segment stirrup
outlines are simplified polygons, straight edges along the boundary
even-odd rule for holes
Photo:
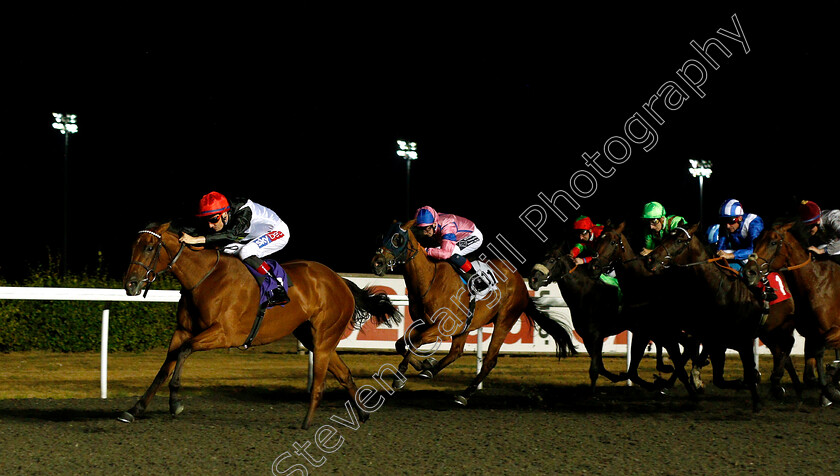
[[[282,286],[274,289],[271,293],[269,297],[269,305],[273,306],[276,305],[284,305],[289,303],[290,299]]]

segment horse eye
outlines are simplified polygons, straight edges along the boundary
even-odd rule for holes
[[[151,252],[154,251],[154,245],[151,245],[151,244],[147,246],[146,249],[147,252]]]

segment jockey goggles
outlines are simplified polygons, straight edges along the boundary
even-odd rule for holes
[[[216,214],[206,218],[206,219],[209,223],[214,224],[218,222],[221,218],[221,214]]]

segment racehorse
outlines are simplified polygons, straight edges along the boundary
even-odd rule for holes
[[[151,286],[157,276],[170,271],[183,287],[177,311],[177,327],[171,339],[165,361],[148,389],[132,408],[119,416],[118,420],[130,422],[145,412],[156,392],[170,375],[170,412],[175,416],[185,409],[180,400],[181,374],[185,360],[192,352],[241,346],[249,336],[260,305],[259,289],[253,276],[238,258],[226,255],[217,250],[194,248],[179,242],[179,231],[167,223],[160,225],[153,225],[140,232],[132,248],[131,262],[124,276],[124,287],[128,295],[135,296]],[[360,325],[371,315],[378,322],[390,325],[401,320],[401,315],[384,294],[373,294],[338,275],[323,264],[309,261],[292,261],[282,265],[292,285],[289,289],[290,304],[268,308],[252,345],[268,344],[293,333],[314,355],[314,377],[308,409],[302,425],[304,429],[310,427],[323,393],[325,376],[327,369],[349,393],[360,421],[365,421],[370,415],[356,404],[356,387],[349,369],[335,350],[349,323]]]
[[[606,337],[620,333],[628,328],[627,322],[621,314],[618,288],[590,276],[582,266],[576,264],[561,245],[550,249],[542,262],[533,266],[529,279],[529,285],[534,291],[553,282],[557,283],[564,300],[569,308],[575,330],[581,338],[590,357],[590,389],[593,393],[599,376],[602,375],[614,383],[623,380],[621,375],[613,373],[606,369],[603,362],[603,344]],[[657,345],[657,368],[664,371],[672,372],[674,368],[666,368],[662,361],[662,349]]]
[[[781,271],[787,278],[793,295],[797,302],[797,330],[805,339],[806,357],[814,356],[817,361],[818,382],[824,397],[833,402],[840,402],[840,392],[827,381],[823,361],[823,353],[826,348],[840,349],[840,274],[840,266],[830,261],[813,261],[807,249],[807,240],[796,226],[796,222],[788,222],[775,225],[764,230],[754,243],[754,252],[744,269],[749,282],[754,283],[771,271]]]
[[[772,305],[765,306],[765,297],[749,287],[739,274],[720,258],[711,258],[696,232],[698,224],[688,228],[679,227],[664,237],[661,243],[645,259],[647,268],[654,272],[671,267],[670,274],[677,274],[678,288],[683,302],[687,302],[698,311],[685,324],[686,328],[700,339],[712,360],[715,385],[725,389],[734,386],[723,380],[723,367],[726,347],[734,349],[739,353],[744,371],[743,385],[751,391],[754,412],[760,410],[760,398],[757,390],[759,374],[755,360],[753,343],[756,337],[761,337],[774,356],[773,386],[778,395],[782,375],[787,367],[801,402],[802,387],[789,357],[793,345],[794,315],[794,301],[790,298]],[[735,387],[742,387],[739,382]]]
[[[528,294],[524,280],[509,262],[498,260],[487,261],[496,273],[498,287],[485,298],[474,303],[474,311],[470,309],[470,291],[456,270],[447,263],[430,258],[418,241],[413,231],[415,220],[403,224],[395,222],[384,237],[382,245],[376,252],[371,263],[374,273],[380,276],[402,264],[409,300],[409,309],[413,322],[404,335],[395,342],[396,351],[404,357],[398,368],[404,375],[410,363],[419,372],[422,378],[432,378],[462,355],[468,333],[490,323],[494,325],[493,333],[479,372],[466,389],[454,398],[457,404],[465,405],[481,383],[495,366],[501,346],[513,326],[523,313],[553,337],[557,345],[558,358],[576,353],[569,330],[538,309]],[[420,346],[436,341],[436,345],[447,338],[453,339],[448,354],[439,361],[430,357],[433,351],[421,353]],[[395,386],[401,385],[395,378]],[[425,357],[422,362],[417,357]]]
[[[697,388],[690,380],[684,368],[689,356],[680,350],[680,341],[685,339],[679,321],[675,316],[679,312],[683,313],[691,310],[677,308],[667,290],[671,284],[667,277],[655,275],[646,269],[642,260],[633,250],[623,232],[626,223],[621,222],[617,227],[607,226],[593,245],[595,256],[589,265],[591,273],[596,277],[609,268],[614,268],[623,294],[623,319],[633,334],[630,352],[630,363],[626,372],[619,375],[648,390],[661,391],[662,387],[671,386],[677,378],[684,384],[690,396],[694,398]],[[648,382],[639,376],[638,369],[649,341],[654,341],[658,349],[663,348],[667,350],[674,365],[672,376],[666,381]],[[658,365],[662,365],[660,356],[658,354]]]

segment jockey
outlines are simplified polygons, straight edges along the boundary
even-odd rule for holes
[[[717,223],[712,225],[707,228],[705,238],[706,244],[717,246],[719,240],[719,236],[720,224]]]
[[[753,243],[764,228],[763,220],[755,214],[745,214],[741,205],[736,199],[728,199],[721,205],[719,215],[720,219],[719,238],[717,244],[717,256],[730,260],[738,260],[731,265],[733,269],[739,270],[753,252]]]
[[[666,233],[669,233],[678,227],[686,225],[687,221],[683,217],[674,215],[668,216],[663,206],[658,202],[649,202],[644,206],[643,213],[641,218],[648,221],[649,227],[651,231],[645,235],[643,248],[640,254],[644,256],[653,251],[659,244]]]
[[[429,206],[425,206],[417,210],[415,217],[415,227],[419,228],[424,236],[440,243],[438,247],[425,248],[426,252],[430,257],[448,261],[460,271],[467,283],[474,287],[476,292],[484,291],[488,286],[483,279],[474,279],[475,283],[469,283],[476,274],[471,263],[465,256],[477,250],[483,242],[483,236],[473,222],[465,218],[450,214],[439,213]]]
[[[572,249],[569,254],[578,265],[587,263],[592,260],[592,251],[589,247],[602,233],[604,228],[603,225],[595,225],[588,216],[580,216],[575,222],[573,226],[574,232],[579,241]]]
[[[224,253],[237,256],[260,274],[275,280],[279,285],[269,297],[269,305],[285,304],[290,302],[282,280],[275,276],[270,267],[262,258],[284,248],[289,241],[289,228],[273,210],[249,200],[235,200],[231,202],[222,194],[214,191],[203,196],[199,204],[199,211],[196,216],[207,221],[210,231],[205,234],[196,231],[194,236],[183,231],[180,241],[189,245],[207,245],[221,247]]]
[[[829,259],[834,261],[840,263],[840,210],[821,210],[817,204],[811,201],[802,201],[799,207],[799,214],[805,229],[813,239],[816,245],[809,246],[809,250],[819,255],[828,255]]]

